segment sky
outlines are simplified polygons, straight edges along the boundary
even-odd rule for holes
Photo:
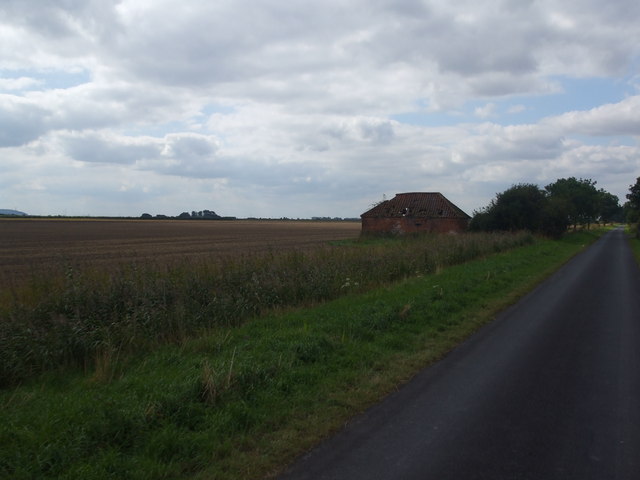
[[[357,217],[377,202],[401,192],[440,192],[470,215],[515,183],[533,183],[543,187],[562,177],[586,178],[620,198],[621,204],[640,173],[640,4],[637,0],[484,0],[324,0],[320,2],[293,0],[2,0],[0,7],[0,207],[38,215],[139,216],[143,213],[172,215],[207,209],[224,216],[281,218]]]

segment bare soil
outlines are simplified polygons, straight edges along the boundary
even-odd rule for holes
[[[360,222],[267,221],[249,220],[213,221],[183,220],[20,219],[0,219],[0,284],[55,270],[64,265],[80,265],[100,268],[130,262],[155,262],[172,261],[183,258],[216,257],[222,258],[250,253],[287,249],[305,249],[326,245],[328,241],[355,238],[360,234]]]

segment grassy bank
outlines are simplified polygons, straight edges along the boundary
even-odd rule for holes
[[[639,226],[635,225],[628,225],[626,230],[628,237],[629,243],[636,259],[636,260],[640,266],[640,238],[635,234]]]
[[[119,358],[116,352],[105,352],[90,373],[48,373],[21,386],[0,392],[0,478],[196,478],[239,479],[262,478],[274,473],[295,456],[341,426],[347,418],[370,405],[401,384],[423,366],[437,360],[462,339],[596,238],[595,233],[579,232],[560,241],[539,240],[516,249],[417,276],[365,292],[352,292],[317,306],[270,315],[236,326],[220,325],[200,337],[172,345],[159,346],[149,353]]]

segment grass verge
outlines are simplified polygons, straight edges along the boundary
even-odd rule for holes
[[[350,417],[366,408],[412,377],[419,369],[441,358],[446,352],[543,279],[598,236],[592,232],[579,232],[559,241],[536,240],[533,244],[363,293],[354,293],[315,307],[271,315],[235,328],[223,327],[178,345],[164,345],[149,353],[120,359],[117,351],[105,350],[89,374],[50,372],[39,378],[0,393],[0,478],[112,478],[153,479],[168,478],[237,479],[263,478],[273,475],[296,456],[336,430]]]
[[[627,225],[627,229],[626,229],[628,237],[629,244],[631,248],[637,262],[640,266],[640,238],[638,238],[636,234],[637,226],[635,225]]]

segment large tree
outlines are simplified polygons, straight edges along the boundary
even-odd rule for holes
[[[533,184],[523,183],[515,185],[501,193],[497,194],[495,199],[484,209],[475,213],[471,223],[471,230],[486,230],[491,231],[502,230],[513,231],[522,230],[537,231],[541,229],[543,211],[545,204],[545,193]]]
[[[636,237],[640,239],[640,222],[637,221],[640,217],[640,177],[638,177],[635,184],[629,186],[630,190],[626,197],[628,200],[625,205],[625,209],[627,214],[627,221],[638,222],[636,230]]]
[[[640,211],[640,177],[638,177],[635,184],[629,186],[630,192],[625,196],[628,200],[629,206],[632,210]]]
[[[598,190],[598,210],[599,220],[606,223],[617,221],[622,221],[623,215],[623,210],[619,203],[618,197],[602,189]]]
[[[563,198],[551,197],[547,195],[545,204],[542,213],[542,221],[540,231],[545,235],[556,238],[561,237],[566,231],[569,224],[569,202]]]
[[[487,207],[475,212],[471,222],[470,228],[477,231],[518,230],[526,230],[542,233],[549,236],[558,237],[564,233],[569,225],[588,224],[597,220],[610,221],[619,219],[622,211],[617,197],[602,189],[596,190],[596,181],[572,177],[560,179],[546,186],[544,190],[533,184],[523,183],[515,185],[496,196]],[[639,206],[640,204],[640,177],[637,190]]]
[[[545,188],[551,198],[564,200],[566,206],[570,224],[576,228],[578,224],[588,226],[598,218],[599,194],[595,186],[596,182],[589,179],[577,179],[574,177],[559,179],[555,182],[546,186]]]

